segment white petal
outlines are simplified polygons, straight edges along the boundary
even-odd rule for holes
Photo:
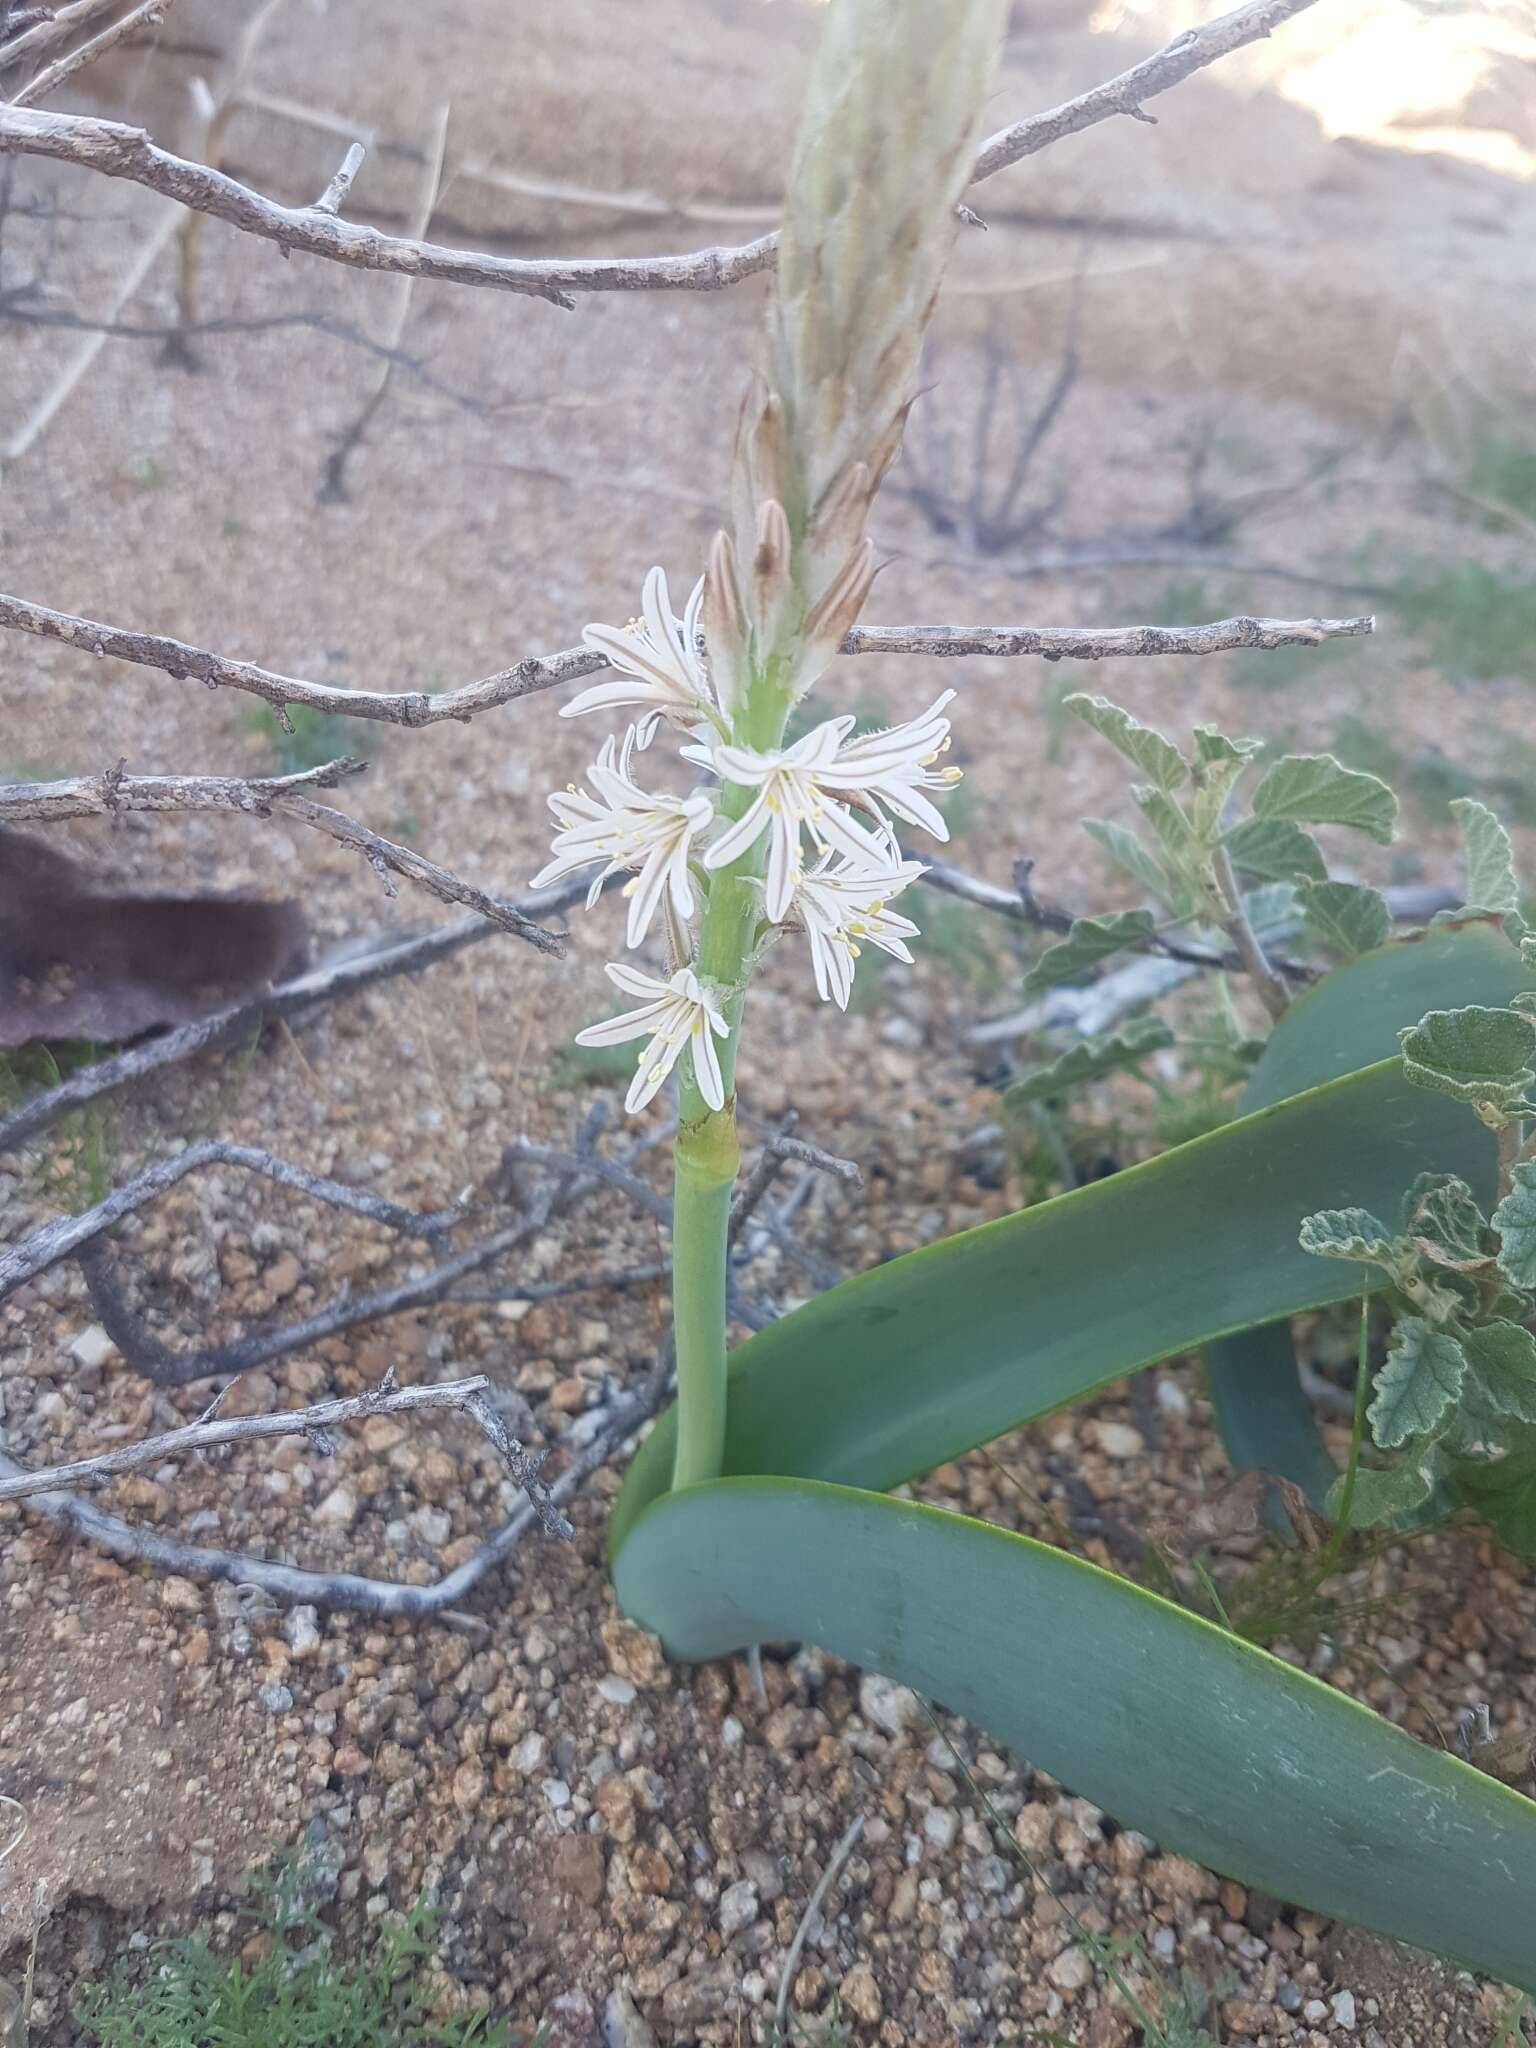
[[[589,687],[561,706],[559,716],[572,717],[589,712],[648,702],[655,693],[644,682],[634,679],[627,681],[612,681]]]
[[[851,860],[863,863],[873,863],[883,858],[881,842],[874,834],[856,822],[846,808],[830,802],[823,807],[814,827],[815,836],[835,846]]]
[[[658,1037],[653,1039],[642,1058],[626,1098],[626,1110],[632,1114],[646,1106],[660,1090],[675,1064],[681,1049],[681,1040],[667,1041]]]
[[[585,1028],[576,1034],[574,1042],[584,1045],[613,1045],[652,1035],[658,1019],[664,1015],[668,1005],[658,1003],[599,1022]]]
[[[800,875],[800,833],[798,824],[781,811],[773,813],[768,857],[765,905],[769,919],[775,924],[783,922],[788,913]]]
[[[669,857],[665,847],[658,847],[653,850],[643,866],[630,898],[625,942],[632,949],[640,947],[666,886]]]
[[[613,962],[605,965],[605,971],[616,986],[628,992],[654,1000],[670,1000],[675,993],[670,982],[661,980],[624,962]]]
[[[702,1011],[690,1036],[693,1071],[701,1096],[712,1110],[722,1110],[725,1100],[723,1078],[712,1032]]]
[[[710,846],[704,857],[705,867],[712,870],[727,865],[745,853],[756,841],[773,815],[768,809],[765,793],[760,793],[739,821],[728,825],[724,833]]]

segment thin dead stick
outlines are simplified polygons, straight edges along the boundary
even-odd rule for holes
[[[495,898],[408,847],[375,834],[345,814],[299,795],[277,799],[276,808],[284,815],[293,816],[365,857],[383,882],[387,896],[397,894],[389,875],[396,872],[446,903],[456,903],[471,907],[497,928],[529,941],[537,950],[558,957],[564,953],[564,938],[529,919],[512,902]]]
[[[400,975],[418,972],[488,938],[499,929],[477,915],[438,928],[324,962],[266,995],[165,1033],[82,1069],[56,1085],[34,1095],[0,1121],[0,1154],[14,1149],[76,1110],[177,1063],[259,1031],[267,1020],[294,1018]],[[587,883],[579,878],[520,899],[516,907],[531,919],[550,917],[584,899]]]
[[[742,227],[773,226],[780,217],[781,207],[714,201],[673,200],[643,191],[609,191],[508,170],[474,159],[460,165],[459,176],[512,194],[623,214],[704,224]]]
[[[323,213],[337,214],[350,195],[352,186],[365,161],[366,147],[359,141],[351,144],[342,162],[315,203],[316,210]]]
[[[390,388],[394,366],[390,355],[385,355],[362,407],[340,434],[325,464],[320,498],[322,502],[344,502],[348,497],[346,470],[349,459],[364,438]],[[410,226],[412,239],[421,240],[427,235],[441,195],[451,108],[444,102],[438,114],[429,151],[419,204]],[[380,338],[386,350],[393,352],[399,349],[409,315],[416,277],[404,273],[394,285],[394,301]],[[352,182],[347,166],[361,164],[361,155],[355,143],[314,209],[319,213],[337,216],[340,202],[333,196],[338,185],[343,195]]]
[[[200,76],[191,80],[191,93],[199,124],[198,157],[213,169],[221,166],[229,127],[241,104],[239,95],[255,50],[283,0],[264,0],[249,17],[235,41],[213,89]],[[167,356],[191,368],[196,366],[187,335],[198,323],[202,248],[206,217],[184,209],[180,219],[180,256],[177,295],[178,333],[167,345]]]
[[[348,1573],[327,1573],[276,1564],[235,1553],[182,1544],[114,1517],[72,1494],[59,1492],[33,1496],[29,1508],[120,1558],[143,1562],[168,1573],[253,1586],[288,1602],[392,1616],[448,1615],[486,1573],[502,1560],[541,1519],[527,1498],[469,1558],[432,1585],[423,1587]],[[551,1508],[558,1509],[670,1397],[671,1349],[665,1345],[654,1367],[635,1389],[616,1400],[546,1495]],[[24,1477],[23,1468],[0,1453],[0,1477]]]
[[[134,254],[105,309],[101,324],[83,337],[82,342],[29,415],[0,447],[0,460],[18,460],[34,445],[85,378],[106,344],[111,328],[126,305],[133,299],[176,235],[180,215],[168,204],[160,210],[138,251]]]
[[[855,1817],[838,1842],[821,1877],[811,1895],[786,1955],[780,1980],[775,2010],[775,2025],[782,2037],[786,2032],[790,1991],[811,1925],[852,1853],[864,1827],[864,1815]]]
[[[297,1435],[310,1437],[330,1431],[331,1426],[378,1416],[446,1409],[469,1414],[504,1457],[517,1484],[545,1492],[538,1484],[539,1462],[509,1436],[487,1399],[492,1383],[482,1374],[432,1385],[396,1386],[389,1378],[360,1395],[324,1401],[298,1410],[201,1421],[105,1452],[18,1477],[0,1479],[0,1501],[14,1500],[85,1483],[97,1482],[160,1460],[231,1443]],[[557,1516],[551,1534],[570,1535],[570,1525]]]
[[[372,832],[353,818],[304,796],[305,788],[327,788],[365,769],[366,763],[343,757],[316,769],[281,778],[131,777],[117,769],[99,777],[47,784],[0,785],[0,818],[58,819],[142,809],[155,812],[229,810],[270,817],[275,811],[295,818],[363,856],[380,877],[389,896],[397,894],[390,876],[396,872],[442,901],[469,906],[496,927],[528,941],[541,951],[558,957],[564,951],[564,938],[529,919],[514,904],[495,898],[413,850]]]
[[[1289,620],[1239,616],[1194,626],[1135,626],[1102,628],[897,626],[855,628],[844,644],[844,653],[912,653],[934,656],[1038,656],[1048,661],[1067,659],[1082,661],[1178,655],[1199,656],[1239,650],[1314,645],[1327,640],[1368,636],[1375,631],[1375,617],[1367,616]]]
[[[1204,970],[1235,964],[1235,959],[1214,951],[1209,959],[1192,959],[1193,948],[1187,948],[1181,957],[1145,956],[1105,975],[1087,987],[1058,987],[1021,1011],[976,1025],[963,1034],[963,1043],[972,1049],[1004,1044],[1050,1029],[1067,1029],[1087,1038],[1111,1029],[1124,1015],[1180,986]],[[1395,920],[1417,922],[1441,909],[1458,907],[1461,899],[1455,890],[1414,885],[1382,891]],[[1296,929],[1294,924],[1264,931],[1267,943]]]
[[[297,704],[320,713],[362,717],[418,728],[449,719],[465,720],[483,711],[602,671],[607,665],[602,655],[583,646],[527,659],[480,680],[441,693],[389,693],[334,687],[280,674],[163,636],[112,626],[0,594],[0,627],[26,632],[90,652],[160,670],[174,677],[247,692],[280,709]],[[844,640],[843,653],[1024,656],[1087,661],[1301,645],[1373,633],[1374,618],[1284,620],[1237,618],[1188,627],[1139,626],[1089,629],[1018,626],[931,626],[855,627]]]
[[[0,823],[27,820],[52,822],[88,816],[113,816],[125,810],[160,812],[226,810],[268,816],[277,798],[311,788],[332,789],[345,779],[366,771],[367,762],[344,756],[315,768],[284,776],[261,778],[182,776],[129,776],[122,765],[101,775],[49,782],[0,784]]]
[[[142,0],[140,4],[92,38],[41,71],[12,97],[9,106],[23,108],[44,97],[139,29],[159,24],[176,0]]]
[[[715,247],[677,256],[618,259],[527,261],[458,250],[348,225],[312,207],[285,208],[236,180],[158,149],[143,131],[113,122],[0,107],[0,151],[49,157],[138,183],[277,245],[359,268],[412,275],[528,294],[570,309],[578,292],[725,289],[768,268],[775,261],[775,232],[736,248]],[[1250,4],[1175,38],[1159,52],[1082,95],[998,132],[981,148],[974,179],[984,179],[1063,138],[1116,116],[1150,121],[1143,104],[1235,49],[1265,37],[1316,0],[1255,0]]]
[[[116,0],[72,0],[72,2],[0,46],[0,73],[8,70],[24,57],[39,54],[65,40],[76,30],[110,6],[116,4]]]
[[[54,1220],[0,1252],[0,1300],[86,1244],[190,1175],[212,1165],[225,1165],[252,1172],[320,1202],[372,1220],[398,1233],[431,1241],[464,1219],[461,1207],[422,1213],[308,1171],[263,1150],[215,1139],[203,1139],[147,1169],[85,1211]]]
[[[33,155],[68,162],[109,177],[124,178],[278,246],[284,254],[305,253],[359,269],[504,290],[574,309],[571,293],[642,290],[722,290],[765,269],[772,263],[775,237],[765,236],[740,248],[712,248],[681,256],[535,261],[457,249],[344,221],[313,206],[286,208],[223,173],[159,149],[142,129],[99,119],[0,107],[0,153]]]

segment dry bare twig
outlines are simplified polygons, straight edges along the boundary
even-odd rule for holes
[[[777,235],[771,232],[737,248],[715,247],[681,255],[631,259],[523,260],[454,249],[343,222],[313,206],[286,208],[232,178],[159,149],[141,129],[83,117],[0,107],[0,151],[68,161],[110,177],[125,178],[276,244],[287,254],[296,250],[355,267],[529,294],[570,310],[575,292],[721,290],[767,269],[775,259]],[[987,178],[1069,135],[1119,115],[1151,122],[1143,104],[1236,49],[1267,36],[1316,0],[1249,0],[1249,4],[1176,37],[1160,51],[1084,94],[1001,130],[982,145],[973,181]]]
[[[217,1164],[252,1172],[317,1201],[356,1214],[399,1233],[429,1241],[436,1240],[464,1218],[464,1209],[456,1207],[434,1212],[419,1212],[293,1165],[264,1150],[217,1139],[201,1139],[179,1153],[148,1168],[85,1211],[55,1219],[0,1253],[0,1300],[63,1259],[73,1256],[86,1244],[156,1198],[190,1174]]]
[[[504,1459],[516,1483],[528,1491],[547,1533],[569,1537],[571,1525],[552,1507],[538,1477],[543,1463],[512,1438],[490,1401],[491,1383],[483,1374],[427,1385],[399,1386],[390,1377],[358,1396],[340,1397],[296,1410],[218,1419],[206,1419],[98,1454],[22,1475],[0,1478],[0,1503],[97,1482],[160,1460],[233,1443],[296,1435],[322,1439],[332,1426],[377,1416],[445,1409],[468,1414]]]
[[[8,106],[21,109],[44,97],[139,29],[159,25],[176,0],[141,0],[141,4],[133,8],[106,28],[38,73],[12,97]],[[5,53],[0,50],[0,64],[5,63]]]
[[[112,626],[0,594],[0,627],[20,631],[208,685],[246,691],[281,711],[295,704],[323,714],[362,717],[417,728],[450,719],[467,720],[482,711],[592,675],[608,665],[600,654],[584,646],[529,658],[477,681],[447,691],[392,693],[341,688],[282,675],[163,636]],[[842,645],[845,654],[915,654],[931,656],[1035,657],[1089,661],[1303,645],[1373,633],[1375,620],[1366,615],[1348,618],[1262,619],[1243,616],[1190,627],[1138,626],[1105,628],[927,625],[854,627]]]
[[[38,55],[64,41],[76,30],[114,4],[116,0],[71,0],[71,4],[65,5],[24,31],[0,44],[0,73],[9,70],[24,57]]]
[[[373,832],[348,815],[314,801],[302,792],[312,787],[331,788],[342,779],[364,771],[367,763],[347,757],[287,777],[253,778],[178,776],[129,777],[120,765],[102,776],[39,784],[0,785],[0,818],[52,820],[141,809],[155,812],[229,810],[267,817],[276,812],[295,818],[363,856],[379,876],[389,896],[396,894],[391,874],[399,874],[445,902],[466,905],[501,930],[523,938],[545,954],[562,955],[564,939],[526,916],[516,905],[490,895],[417,852]]]

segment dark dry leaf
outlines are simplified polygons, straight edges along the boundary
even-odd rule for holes
[[[33,1039],[119,1041],[158,1026],[185,1024],[249,997],[300,970],[306,958],[306,926],[297,904],[236,896],[120,893],[37,837],[0,828],[0,1046],[16,1046]]]

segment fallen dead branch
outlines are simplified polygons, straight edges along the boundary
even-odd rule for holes
[[[0,626],[48,638],[97,656],[110,656],[214,688],[229,688],[253,694],[281,712],[296,704],[318,713],[374,719],[416,728],[448,720],[466,720],[485,710],[596,674],[608,666],[601,654],[584,646],[528,658],[477,681],[438,693],[365,691],[320,684],[274,672],[163,636],[112,626],[0,594]],[[1372,634],[1375,618],[1365,615],[1345,618],[1268,619],[1242,616],[1195,626],[1062,627],[921,625],[853,628],[842,645],[845,654],[1018,657],[1091,661],[1305,645]]]
[[[319,206],[284,207],[231,177],[158,148],[142,130],[100,119],[0,106],[0,152],[49,158],[138,184],[277,245],[285,255],[298,251],[349,266],[526,294],[571,310],[576,293],[619,291],[719,291],[766,270],[774,261],[778,236],[771,232],[739,247],[713,247],[682,255],[626,259],[528,260],[464,251],[345,222]],[[981,147],[973,177],[978,183],[1058,141],[1119,115],[1151,123],[1143,105],[1228,53],[1265,37],[1316,0],[1251,0],[1249,4],[1174,38],[1165,48],[1088,92],[998,131]]]
[[[491,1383],[483,1374],[432,1385],[398,1386],[389,1378],[360,1395],[329,1400],[298,1410],[233,1418],[209,1419],[41,1471],[0,1478],[0,1503],[105,1480],[149,1463],[233,1443],[297,1435],[315,1439],[324,1447],[327,1432],[335,1425],[379,1416],[444,1409],[469,1415],[501,1456],[516,1484],[525,1490],[545,1533],[569,1538],[573,1529],[553,1506],[539,1477],[544,1459],[529,1454],[509,1433],[490,1400]]]

